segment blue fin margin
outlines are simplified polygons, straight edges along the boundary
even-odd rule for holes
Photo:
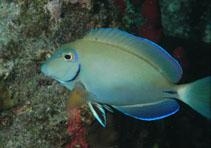
[[[124,114],[137,119],[141,120],[150,121],[162,119],[169,116],[175,114],[178,110],[179,112],[179,105],[176,100],[170,99],[164,99],[164,100],[153,103],[144,104],[140,104],[123,106],[111,106],[113,107]]]

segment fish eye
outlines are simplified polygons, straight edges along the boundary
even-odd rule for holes
[[[71,61],[73,58],[72,54],[70,53],[65,53],[63,56],[66,61]]]

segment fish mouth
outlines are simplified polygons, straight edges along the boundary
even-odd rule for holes
[[[80,63],[77,71],[74,77],[68,80],[64,81],[66,83],[74,81],[77,77],[78,78],[81,68]]]

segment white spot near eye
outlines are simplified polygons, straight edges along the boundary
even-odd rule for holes
[[[63,56],[66,61],[71,61],[73,58],[72,54],[70,53],[65,53]]]
[[[50,58],[52,55],[49,53],[47,53],[46,56],[46,58]]]

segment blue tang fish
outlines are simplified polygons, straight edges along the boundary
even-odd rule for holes
[[[169,116],[175,113],[179,110],[179,104],[177,100],[181,100],[198,112],[209,119],[211,118],[211,76],[201,79],[191,83],[178,85],[176,83],[182,78],[182,69],[178,62],[161,47],[150,40],[132,35],[126,32],[110,28],[93,29],[85,36],[81,39],[75,41],[64,45],[55,52],[41,67],[41,71],[46,75],[52,77],[71,90],[72,90],[79,81],[85,87],[89,95],[86,100],[93,114],[102,126],[106,126],[106,110],[110,110],[115,109],[127,115],[140,120],[144,120],[148,121],[161,119]]]

